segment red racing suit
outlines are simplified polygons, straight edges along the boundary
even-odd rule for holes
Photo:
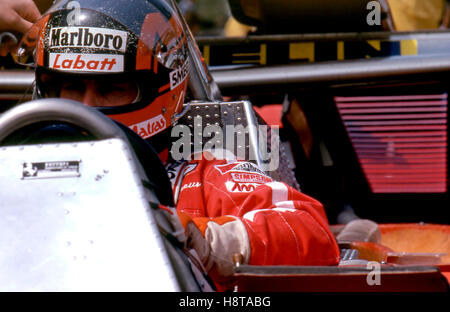
[[[319,202],[282,182],[277,182],[272,179],[251,162],[220,159],[209,155],[199,160],[180,161],[169,164],[166,168],[172,184],[177,211],[181,211],[191,216],[194,222],[210,245],[222,274],[231,275],[233,253],[240,253],[243,257],[244,264],[259,265],[337,265],[339,261],[339,250],[333,235],[330,231],[328,221],[322,206]]]

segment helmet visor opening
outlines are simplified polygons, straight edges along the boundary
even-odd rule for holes
[[[94,79],[90,76],[78,75],[79,76],[67,75],[46,71],[38,72],[37,78],[41,86],[46,86],[41,91],[45,97],[57,97],[66,98],[78,101],[90,106],[98,108],[120,108],[128,105],[138,103],[141,99],[141,95],[140,86],[137,81],[128,75],[105,75],[100,79]]]

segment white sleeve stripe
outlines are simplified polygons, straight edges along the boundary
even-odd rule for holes
[[[280,182],[270,182],[265,184],[265,185],[269,186],[272,190],[272,204],[274,204],[274,205],[279,202],[287,201],[288,199],[288,189],[286,185]]]
[[[293,201],[291,200],[287,201],[282,201],[275,203],[275,206],[278,208],[283,208],[296,209]]]
[[[252,222],[254,222],[254,218],[257,213],[266,211],[273,212],[285,212],[287,211],[294,212],[298,210],[294,208],[273,208],[271,209],[262,209],[250,211],[243,215],[243,218]]]

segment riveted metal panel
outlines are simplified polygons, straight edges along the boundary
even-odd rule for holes
[[[127,145],[120,138],[103,141],[4,147],[0,148],[0,291],[177,291],[178,287],[174,274],[168,260],[161,237],[157,229],[154,217],[150,209],[133,156]]]

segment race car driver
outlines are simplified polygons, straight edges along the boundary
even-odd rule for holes
[[[179,18],[164,0],[86,0],[72,1],[62,0],[56,2],[43,17],[30,31],[24,42],[31,45],[34,41],[36,72],[36,93],[38,97],[59,97],[72,99],[96,108],[111,118],[129,127],[146,140],[151,140],[166,165],[175,196],[176,212],[185,228],[189,246],[194,248],[220,291],[232,286],[233,254],[241,255],[243,264],[266,265],[336,265],[339,261],[339,251],[322,206],[319,202],[281,182],[274,181],[253,163],[235,159],[216,157],[205,151],[201,159],[173,162],[166,151],[170,148],[167,135],[176,124],[176,116],[181,112],[188,83],[186,37]]]

